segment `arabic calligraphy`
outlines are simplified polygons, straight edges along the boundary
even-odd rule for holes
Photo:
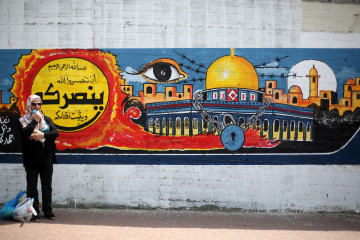
[[[95,105],[98,104],[103,104],[103,100],[104,92],[102,92],[101,94],[100,92],[100,97],[98,100],[95,96],[95,92],[91,94],[92,98],[90,99],[87,98],[87,93],[71,93],[71,98],[68,98],[67,94],[65,93],[63,96],[65,103],[63,106],[60,106],[61,109],[64,109],[68,107],[70,103],[71,104],[73,105],[78,104],[82,105],[89,104]]]
[[[87,67],[85,66],[79,67],[79,64],[75,62],[75,59],[72,63],[72,64],[67,63],[57,64],[52,64],[47,67],[49,72],[57,70],[62,71],[71,70],[82,71],[86,71]]]
[[[60,110],[56,112],[56,118],[55,116],[54,120],[61,119],[74,119],[81,123],[85,122],[88,118],[86,115],[82,115],[82,112],[79,110],[72,112],[68,110],[66,111],[62,111]]]
[[[32,89],[32,93],[41,96],[43,103],[42,110],[44,114],[52,118],[55,124],[60,131],[71,132],[81,130],[88,127],[101,117],[107,105],[109,98],[109,87],[108,82],[103,72],[94,64],[88,60],[77,58],[63,58],[54,60],[43,66],[37,74],[33,82]]]
[[[0,117],[0,145],[7,145],[11,143],[14,139],[13,133],[12,135],[11,133],[11,128],[7,125],[10,123],[10,119],[6,116],[7,117]]]
[[[55,86],[51,83],[50,83],[48,88],[47,89],[44,94],[41,92],[36,92],[35,94],[41,97],[42,100],[44,105],[47,104],[47,105],[54,104],[59,104],[60,102],[59,98],[60,96],[59,91],[50,92],[50,89]],[[52,100],[50,99],[46,99],[45,100],[44,95],[47,96],[53,96],[57,95],[57,98]]]
[[[76,83],[96,83],[96,77],[94,73],[93,75],[89,76],[84,76],[81,80],[75,81],[76,80],[72,80],[67,76],[60,76],[60,79],[56,82],[58,83],[62,83],[66,84],[73,85]]]
[[[91,99],[88,99],[87,94],[86,92],[81,92],[77,93],[71,93],[71,98],[68,97],[67,93],[64,93],[62,97],[65,101],[65,103],[63,106],[59,106],[59,108],[63,109],[67,108],[70,104],[74,105],[76,104],[83,105],[87,104],[98,105],[104,104],[103,103],[104,92],[100,93],[100,98],[96,98],[95,93],[91,93]],[[60,102],[60,95],[58,90],[54,91],[55,92],[50,92],[50,89],[54,87],[55,86],[51,83],[50,82],[49,86],[45,92],[45,93],[40,92],[36,92],[36,95],[40,96],[42,98],[43,102],[44,105],[59,104]],[[57,95],[57,99],[48,99],[43,96],[54,96]],[[89,87],[89,90],[92,90],[92,87]]]

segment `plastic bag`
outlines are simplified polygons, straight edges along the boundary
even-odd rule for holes
[[[23,195],[18,194],[16,198],[18,199],[18,203],[17,204],[25,200],[26,200],[27,197],[26,194],[21,194]],[[26,193],[26,191],[23,192]],[[20,193],[22,193],[21,191]]]
[[[20,191],[17,195],[16,197],[5,203],[5,204],[1,209],[0,211],[1,219],[6,220],[12,220],[13,218],[13,212],[16,207],[16,206],[19,202],[19,200],[23,198],[25,195],[26,191]]]
[[[13,213],[13,218],[17,221],[23,222],[27,222],[31,220],[33,214],[34,215],[36,216],[37,214],[33,207],[33,203],[34,199],[28,198],[27,199],[19,203],[16,207]]]

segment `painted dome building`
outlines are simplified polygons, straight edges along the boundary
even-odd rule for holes
[[[233,49],[231,55],[222,57],[214,61],[207,70],[205,88],[205,90],[196,92],[191,100],[152,103],[146,104],[147,113],[146,130],[155,134],[171,136],[189,136],[199,134],[205,132],[211,132],[216,131],[220,133],[227,125],[234,124],[244,129],[253,128],[259,130],[262,138],[273,139],[299,141],[312,141],[313,113],[313,109],[272,102],[265,97],[265,93],[259,90],[259,82],[257,73],[253,65],[247,59],[234,55]],[[300,87],[294,87],[291,91],[292,96],[302,95]],[[251,124],[248,123],[250,118]]]

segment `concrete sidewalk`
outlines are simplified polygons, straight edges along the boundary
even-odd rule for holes
[[[104,209],[53,209],[57,219],[54,221],[46,219],[40,214],[41,221],[22,224],[18,222],[0,220],[0,240],[43,240],[54,239],[58,240],[111,239],[117,240],[122,239],[180,239],[255,239],[284,239],[288,240],[299,239],[313,240],[329,239],[360,240],[360,214],[325,214],[265,213],[221,212],[158,210],[126,210]]]

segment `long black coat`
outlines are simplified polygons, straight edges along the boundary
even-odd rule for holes
[[[33,140],[29,140],[30,136],[34,130],[37,124],[37,121],[33,119],[32,122],[23,128],[19,121],[19,125],[21,130],[22,148],[23,158],[23,163],[24,167],[28,167],[42,165],[50,165],[56,162],[56,157],[55,152],[56,148],[55,141],[59,134],[57,129],[53,122],[49,117],[45,116],[44,118],[45,122],[49,125],[49,131],[43,133],[46,140],[45,140],[44,144],[41,142]]]

